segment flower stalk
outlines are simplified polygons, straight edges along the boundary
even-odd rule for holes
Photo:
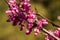
[[[8,2],[5,0],[3,1],[9,6]]]

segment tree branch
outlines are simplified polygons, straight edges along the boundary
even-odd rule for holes
[[[40,14],[38,14],[37,8],[35,8],[36,14],[36,15],[46,19],[46,20],[54,26],[56,27],[60,27],[60,26],[56,24],[44,16]]]
[[[57,25],[53,22],[42,15],[41,14],[37,14],[38,12],[36,8],[35,7],[36,15],[41,17],[45,19],[54,26],[56,27],[60,27],[59,25]],[[60,40],[60,39],[53,34],[47,31],[46,29],[42,28],[42,31],[46,33],[51,36],[57,40]]]
[[[51,33],[45,29],[43,28],[42,27],[42,31],[46,33],[51,36],[57,40],[60,40],[60,38],[56,37],[53,33]]]

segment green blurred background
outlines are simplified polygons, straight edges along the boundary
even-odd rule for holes
[[[25,29],[22,31],[19,30],[19,25],[15,26],[12,26],[12,22],[8,23],[9,22],[6,22],[8,16],[9,15],[5,14],[6,9],[7,11],[8,5],[3,1],[5,0],[0,0],[0,40],[44,40],[45,36],[41,30],[39,34],[37,35],[39,36],[34,36],[34,32],[32,31],[33,32],[29,35],[26,35],[25,33]],[[31,9],[32,8],[33,11],[35,7],[38,9],[39,13],[43,15],[53,21],[54,23],[59,24],[60,24],[60,20],[57,19],[58,16],[60,16],[60,0],[31,0],[31,2],[30,2],[32,5]],[[47,27],[43,27],[46,28],[48,31],[49,29],[54,31],[56,28],[57,27],[54,27],[49,23]],[[20,2],[18,0],[16,1]]]

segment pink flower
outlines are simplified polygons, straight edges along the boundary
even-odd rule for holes
[[[11,14],[11,10],[7,10],[6,13],[7,14]]]
[[[47,35],[45,39],[46,40],[54,40],[54,38],[49,35]]]
[[[30,28],[31,29],[26,29],[26,34],[29,35],[31,33],[32,29]]]
[[[54,33],[54,35],[60,38],[60,28],[58,28]]]
[[[37,23],[37,27],[40,31],[42,28],[42,23],[43,22],[39,21]]]
[[[41,19],[43,25],[47,25],[48,23],[46,19]]]
[[[47,34],[45,38],[45,40],[53,40],[55,39],[51,36]],[[54,33],[50,30],[48,31],[52,34]]]
[[[12,8],[12,6],[16,6],[16,0],[9,0],[9,3],[8,3]]]
[[[34,35],[37,36],[39,32],[39,29],[35,28],[34,31]]]
[[[26,32],[27,35],[31,33],[32,31],[33,28],[34,30],[34,35],[37,36],[39,32],[42,28],[42,25],[47,25],[48,23],[45,19],[39,20],[38,19],[35,12],[32,10],[31,11],[31,7],[30,9],[31,6],[30,2],[29,4],[30,0],[20,0],[20,4],[19,6],[16,0],[9,0],[8,5],[9,3],[9,9],[5,12],[10,15],[7,16],[9,16],[7,22],[13,22],[13,26],[16,26],[19,22],[20,27],[19,28],[21,32],[24,28],[25,21],[27,23]]]

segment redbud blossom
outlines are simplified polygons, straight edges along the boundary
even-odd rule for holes
[[[9,14],[12,12],[9,10],[7,10],[6,13]]]
[[[54,40],[54,38],[49,35],[47,35],[45,39],[46,40]]]
[[[20,27],[19,28],[21,32],[24,28],[25,21],[27,23],[26,32],[27,35],[31,33],[33,28],[34,30],[34,34],[35,36],[38,35],[39,31],[42,29],[42,25],[47,25],[49,23],[45,20],[47,19],[43,19],[39,20],[38,19],[36,15],[36,11],[35,13],[32,9],[31,11],[31,7],[30,9],[31,5],[30,2],[29,4],[30,0],[20,0],[20,5],[17,5],[19,4],[15,1],[17,0],[9,0],[8,5],[9,3],[9,7],[7,11],[6,12],[8,15],[9,13],[7,22],[13,22],[13,26],[16,26],[19,22]]]
[[[43,25],[47,25],[49,23],[45,20],[47,19],[41,19]]]
[[[47,34],[45,38],[45,40],[53,40],[55,39],[51,36]],[[48,31],[52,34],[54,33],[50,30]]]
[[[58,28],[54,33],[54,35],[60,38],[60,28]]]
[[[34,35],[37,36],[39,32],[39,29],[35,28],[34,31]]]
[[[60,28],[57,28],[57,30],[53,32],[50,30],[49,31],[49,32],[59,38],[60,38]],[[45,40],[53,40],[55,39],[51,36],[47,34]]]

